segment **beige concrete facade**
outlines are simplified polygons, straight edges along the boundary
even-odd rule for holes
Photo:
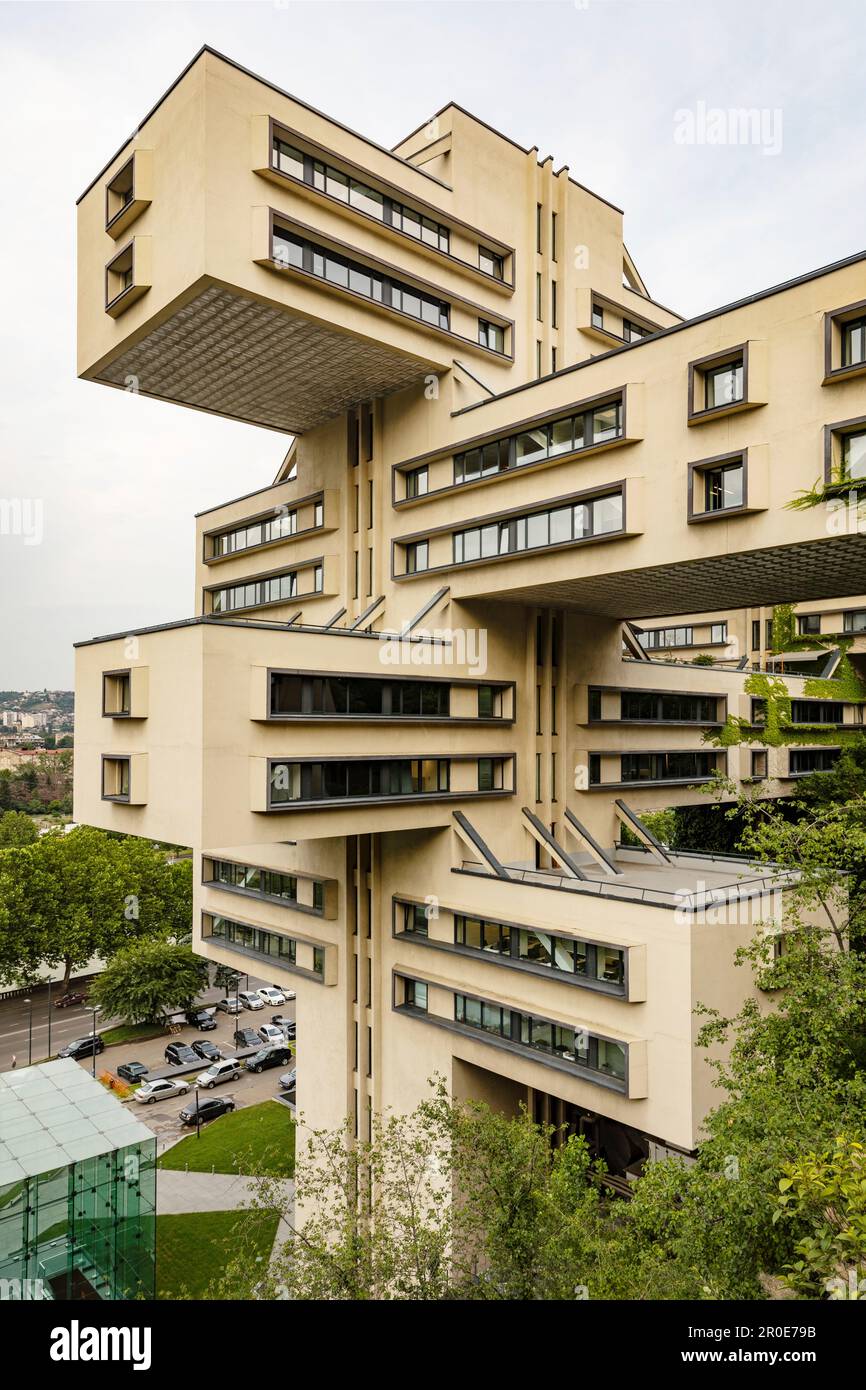
[[[288,451],[273,486],[250,492],[197,517],[195,589],[188,622],[85,641],[77,649],[76,818],[92,824],[192,845],[196,853],[195,946],[207,957],[294,983],[300,1031],[322,1043],[304,1052],[298,1106],[317,1126],[386,1106],[413,1107],[435,1070],[459,1093],[518,1103],[586,1131],[618,1172],[666,1146],[691,1150],[712,1097],[709,1070],[694,1047],[696,1001],[733,1009],[745,985],[731,958],[761,920],[785,917],[771,882],[744,864],[617,846],[623,815],[705,798],[699,786],[718,771],[778,795],[799,772],[788,747],[762,747],[747,626],[783,602],[839,610],[866,580],[861,536],[785,504],[856,438],[866,407],[863,373],[825,374],[825,331],[845,333],[845,310],[863,299],[866,261],[857,257],[687,323],[651,299],[622,238],[622,212],[457,106],[447,106],[389,152],[210,51],[204,49],[79,200],[79,372],[93,380],[283,431]],[[667,628],[701,603],[688,656],[706,649],[724,662],[709,668],[643,649],[627,625]],[[841,680],[821,694],[840,726],[861,723],[863,706]],[[779,679],[791,700],[809,701],[808,675],[789,670]],[[732,717],[753,729],[748,742],[721,738]],[[727,614],[724,641],[711,632],[717,610]]]

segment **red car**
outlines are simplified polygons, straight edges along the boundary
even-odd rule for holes
[[[54,1007],[59,1008],[63,1008],[74,1005],[86,1003],[86,995],[81,992],[69,992],[54,1001]]]

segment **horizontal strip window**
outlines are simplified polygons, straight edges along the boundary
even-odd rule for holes
[[[537,549],[618,532],[623,529],[623,492],[615,492],[565,507],[539,512],[457,532],[453,538],[453,559],[455,564]]]
[[[542,462],[607,443],[622,437],[623,423],[622,399],[617,399],[526,431],[497,440],[454,456],[454,484],[467,483],[502,472]]]
[[[206,883],[230,888],[254,897],[278,901],[296,906],[298,902],[298,881],[296,876],[254,866],[213,859],[209,861],[211,876],[205,879]],[[324,906],[324,883],[313,880],[313,910],[322,913]]]
[[[299,571],[292,570],[258,580],[205,591],[211,594],[211,613],[221,613],[262,606],[299,597]],[[321,593],[323,586],[323,570],[321,564],[313,567],[313,593]]]
[[[484,246],[479,246],[479,268],[485,273],[499,280],[505,280],[505,258],[500,254]]]
[[[841,748],[823,748],[821,749],[793,749],[789,751],[789,771],[791,775],[804,775],[816,772],[831,771],[835,765],[841,753]]]
[[[842,724],[844,716],[844,706],[842,702],[816,700],[791,700],[791,721],[795,724]]]
[[[652,333],[659,330],[635,322],[624,317],[623,322],[623,340],[627,343],[635,342],[650,335]]]
[[[549,1055],[573,1064],[578,1069],[603,1075],[625,1090],[626,1076],[626,1049],[623,1044],[600,1038],[586,1031],[506,1008],[494,1003],[455,992],[454,999],[454,1017],[456,1022],[473,1029],[515,1042],[532,1051]]]
[[[209,558],[219,558],[249,549],[292,537],[298,534],[298,510],[281,509],[272,516],[228,530],[213,534],[209,538],[211,553]],[[324,510],[322,501],[314,503],[312,527],[304,529],[321,528],[324,523]]]
[[[633,783],[709,779],[718,768],[718,753],[690,750],[680,750],[670,752],[621,754],[621,781]]]
[[[798,615],[797,619],[799,635],[819,635],[821,632],[821,614],[807,614],[805,615]]]
[[[271,764],[269,782],[271,806],[283,806],[298,802],[323,802],[350,799],[384,799],[411,796],[440,795],[449,791],[450,768],[449,759],[388,759],[368,760],[361,759],[349,761],[315,762],[275,762]]]
[[[453,945],[465,951],[476,951],[500,963],[531,967],[533,971],[542,970],[624,997],[626,992],[626,952],[622,949],[500,922],[454,913]],[[395,900],[397,936],[424,938],[428,943],[441,949],[451,949],[451,943],[429,937],[428,903],[411,903]]]
[[[694,629],[689,626],[647,630],[640,633],[639,638],[641,645],[649,650],[662,648],[685,647],[694,645]]]
[[[434,327],[450,332],[450,305],[446,302],[307,240],[275,226],[273,234],[273,259],[277,264],[300,270]]]
[[[481,346],[501,354],[505,354],[505,331],[504,327],[484,319],[478,318],[478,341]]]
[[[289,968],[297,968],[297,943],[293,938],[224,917],[206,914],[203,935],[205,939],[212,939],[223,942],[230,947]],[[324,978],[325,962],[324,948],[314,946],[312,975]]]
[[[855,610],[844,613],[844,632],[866,632],[866,610]]]
[[[450,711],[450,684],[446,681],[403,680],[399,681],[340,675],[313,676],[272,671],[270,675],[270,718],[276,718],[307,714],[327,716],[367,718],[448,718]]]
[[[620,699],[620,717],[622,721],[645,722],[664,722],[709,724],[718,722],[718,700],[714,697],[659,693],[622,692]]]
[[[450,250],[450,235],[448,227],[408,206],[395,200],[335,167],[313,158],[276,136],[273,150],[274,168],[305,183],[318,191],[430,246],[447,254]]]

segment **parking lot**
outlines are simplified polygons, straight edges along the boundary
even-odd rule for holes
[[[179,1113],[195,1094],[192,1082],[199,1071],[205,1071],[209,1063],[203,1059],[197,1071],[168,1065],[164,1057],[165,1048],[173,1041],[190,1045],[193,1041],[206,1040],[216,1044],[225,1058],[249,1053],[249,1048],[236,1049],[232,1036],[236,1028],[258,1028],[265,1023],[270,1023],[274,1013],[295,1019],[295,1002],[289,1000],[282,1006],[265,1005],[261,1010],[242,1009],[237,1016],[216,1011],[217,1029],[203,1032],[187,1024],[176,1032],[141,1042],[125,1043],[108,1048],[96,1058],[97,1075],[109,1071],[115,1074],[120,1063],[139,1062],[150,1068],[147,1080],[160,1076],[175,1076],[191,1083],[191,1088],[188,1094],[144,1105],[132,1100],[127,1102],[137,1117],[157,1135],[160,1152],[180,1137],[192,1131],[180,1124]],[[231,1099],[239,1109],[280,1095],[279,1076],[294,1066],[294,1059],[291,1064],[267,1069],[256,1075],[245,1071],[235,1080],[222,1083],[201,1094]],[[212,1008],[221,994],[211,989],[202,996],[207,1008]],[[245,989],[254,990],[273,981],[250,978],[248,984],[242,981]],[[89,1072],[92,1068],[92,1058],[86,1057],[78,1063]]]

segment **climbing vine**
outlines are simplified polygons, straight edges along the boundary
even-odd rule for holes
[[[763,724],[754,724],[751,719],[729,715],[721,731],[706,736],[705,741],[720,747],[730,747],[742,743],[758,743],[762,746],[776,747],[793,744],[845,746],[858,743],[864,738],[864,729],[859,726],[848,729],[792,722],[792,695],[783,678],[760,672],[753,672],[745,681],[744,689],[747,694],[763,701],[765,716]],[[866,701],[866,688],[845,654],[837,670],[839,674],[832,679],[810,678],[804,684],[804,695],[844,701]]]

